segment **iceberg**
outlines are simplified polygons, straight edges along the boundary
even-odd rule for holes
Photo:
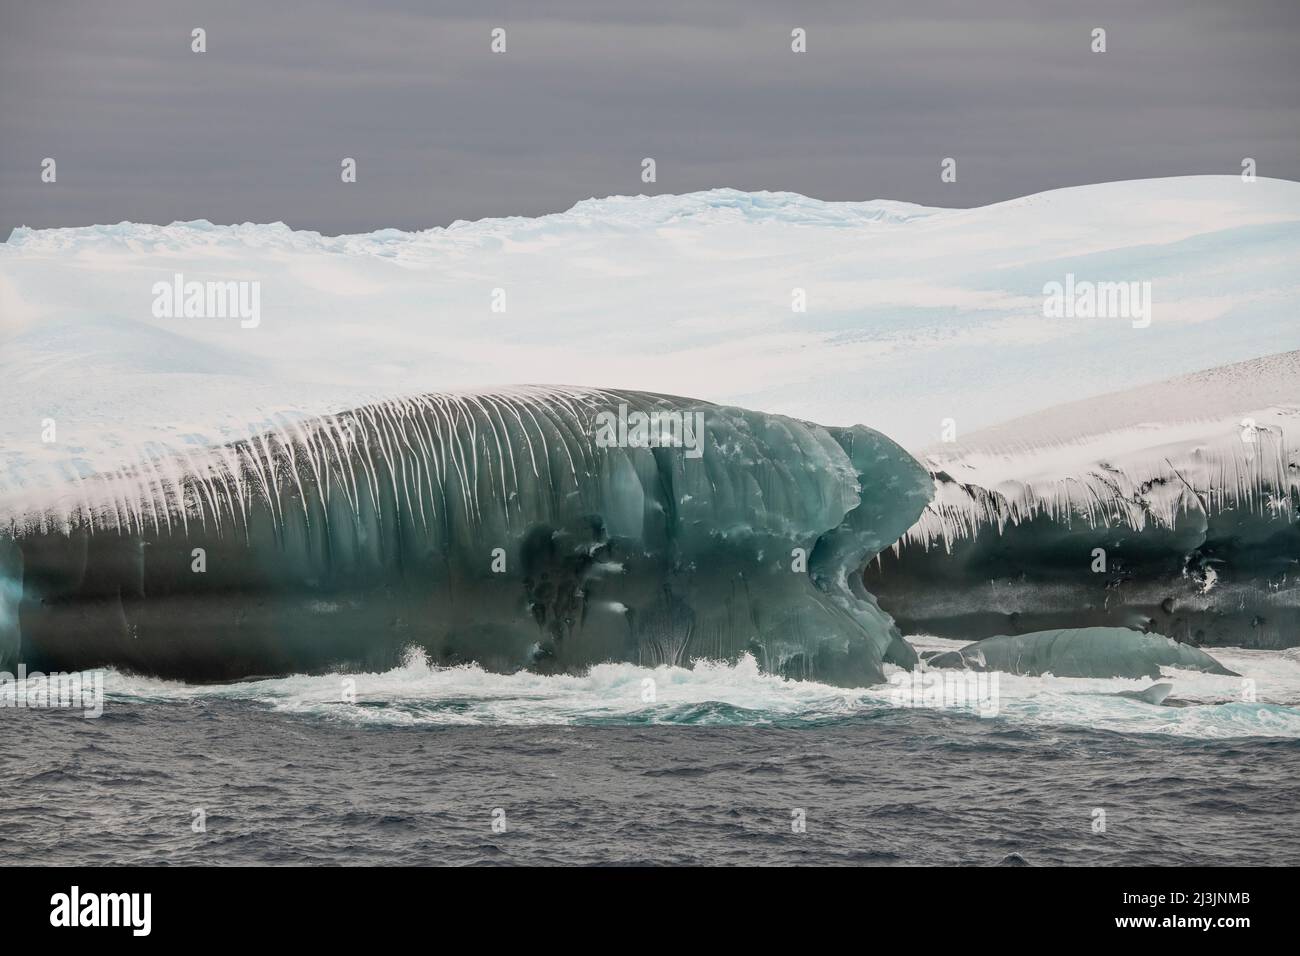
[[[1300,641],[1300,351],[1223,366],[1098,398],[1069,403],[1005,423],[922,455],[936,480],[936,498],[898,544],[868,569],[866,585],[907,630],[960,639],[1082,625],[1122,626],[1164,634],[1192,644],[1291,647]]]
[[[784,417],[649,393],[554,387],[421,394],[278,426],[244,440],[79,478],[42,508],[0,511],[8,531],[0,540],[0,636],[8,657],[48,671],[106,666],[167,677],[206,681],[337,669],[387,670],[417,647],[435,664],[475,663],[497,671],[575,672],[609,660],[656,666],[753,656],[767,672],[852,686],[881,682],[885,660],[907,663],[910,649],[861,584],[864,564],[914,523],[933,490],[927,472],[897,444],[866,427],[830,429]],[[614,415],[629,425],[612,434],[604,427]],[[698,435],[681,422],[702,422]]]
[[[995,671],[1020,675],[1089,678],[1160,678],[1162,668],[1168,667],[1231,676],[1237,676],[1203,651],[1159,635],[1146,634],[1122,628],[1091,627],[989,637],[955,651],[940,654],[927,661],[930,667]],[[1151,695],[1149,702],[1156,702],[1157,689],[1169,686],[1159,685],[1141,693]]]
[[[456,222],[445,228],[330,237],[277,224],[131,223],[14,232],[0,250],[0,652],[72,666],[93,660],[200,679],[390,662],[404,640],[428,648],[435,661],[475,660],[495,669],[576,670],[591,660],[677,661],[752,652],[767,672],[870,683],[886,664],[915,665],[904,632],[969,638],[1094,624],[1163,633],[1194,644],[1286,646],[1297,642],[1296,353],[1258,358],[1260,350],[1300,349],[1294,262],[1300,261],[1300,183],[1204,176],[1078,186],[966,210],[885,201],[825,202],[794,194],[717,189],[683,196],[593,198],[555,215]],[[598,444],[589,426],[624,400],[637,413],[682,413],[680,437],[704,437],[698,449]],[[1140,322],[1047,305],[1045,291],[1063,282],[1072,292],[1141,282]]]
[[[457,222],[443,228],[333,236],[272,224],[134,223],[13,231],[0,254],[0,488],[62,478],[63,469],[107,470],[155,444],[192,434],[213,443],[250,437],[277,413],[328,414],[401,395],[525,382],[682,394],[836,426],[867,422],[915,453],[938,441],[945,419],[953,419],[960,437],[1052,406],[1286,349],[1300,349],[1295,262],[1300,261],[1300,184],[1265,177],[1245,185],[1238,176],[1194,176],[1079,186],[969,209],[923,207],[892,201],[828,202],[791,193],[719,189],[689,194],[591,199],[552,215]],[[1045,287],[1072,274],[1082,281],[1142,279],[1151,283],[1151,325],[1137,330],[1124,319],[1045,317]],[[204,286],[260,282],[256,326],[251,315],[155,315],[156,290],[177,278]],[[46,417],[59,423],[59,440],[44,445],[38,436]]]

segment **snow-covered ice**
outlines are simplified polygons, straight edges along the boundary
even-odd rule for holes
[[[746,193],[724,189],[686,195],[589,200],[556,215],[463,222],[426,231],[331,237],[271,225],[129,224],[13,232],[0,255],[0,493],[28,492],[154,454],[245,437],[275,420],[339,411],[365,401],[432,390],[525,383],[641,388],[731,403],[831,424],[867,423],[916,450],[933,443],[950,417],[960,440],[978,429],[1059,404],[1300,346],[1300,183],[1207,176],[1103,184],[1058,190],[976,209],[932,209],[896,202],[828,203],[788,193]],[[1071,273],[1083,280],[1152,282],[1153,324],[1140,330],[1124,319],[1048,319],[1043,316],[1043,286]],[[243,329],[236,318],[154,318],[152,286],[178,274],[189,280],[260,282],[261,324]],[[57,441],[41,441],[47,418],[57,426]],[[791,308],[798,288],[806,294],[807,312]],[[491,311],[496,289],[504,291],[505,312]],[[1166,409],[1150,408],[1146,418],[1163,422]]]

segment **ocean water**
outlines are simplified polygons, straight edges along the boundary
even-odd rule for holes
[[[1215,650],[1214,654],[1243,678],[1168,672],[1175,691],[1163,707],[1113,695],[1151,682],[998,676],[993,704],[930,706],[894,686],[847,689],[762,675],[751,659],[685,668],[602,665],[581,676],[496,675],[474,667],[438,668],[412,653],[403,667],[381,674],[303,676],[198,687],[108,672],[103,716],[85,720],[79,712],[0,708],[0,850],[6,863],[103,864],[969,864],[1299,864],[1300,842],[1300,651]],[[918,649],[947,649],[960,643],[921,638]]]

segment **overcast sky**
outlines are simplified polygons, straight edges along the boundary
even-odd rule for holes
[[[1259,175],[1300,180],[1300,4],[1292,0],[915,0],[812,3],[759,0],[534,0],[246,2],[0,0],[0,238],[20,223],[36,227],[205,218],[216,222],[275,221],[331,233],[443,225],[455,219],[559,211],[589,196],[687,191],[718,186],[797,191],[826,200],[889,198],[967,207],[1061,186],[1142,177],[1239,172],[1245,155],[1257,159]],[[357,159],[358,183],[340,183],[341,158]],[[57,184],[40,182],[42,158],[57,160]],[[490,52],[490,30],[507,30],[507,53]],[[940,162],[957,158],[957,183],[940,182]],[[1090,52],[1092,28],[1106,28],[1107,53]],[[807,54],[790,52],[794,27],[807,30]],[[194,27],[207,31],[207,53],[190,52]],[[641,159],[657,162],[657,183],[641,182]]]

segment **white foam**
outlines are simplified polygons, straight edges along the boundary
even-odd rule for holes
[[[1228,676],[1169,668],[1162,669],[1162,678],[1173,683],[1170,700],[1189,706],[1155,706],[1115,695],[1123,691],[1141,691],[1156,681],[1148,679],[1098,679],[998,674],[999,714],[1010,721],[1022,721],[1038,725],[1063,724],[1129,733],[1153,733],[1200,738],[1252,737],[1257,736],[1300,737],[1300,650],[1270,651],[1233,647],[1207,648],[1209,654],[1240,676]],[[908,637],[918,651],[950,651],[966,646],[967,642],[931,637]]]
[[[748,725],[815,723],[877,713],[897,706],[891,686],[847,689],[765,675],[748,655],[735,663],[700,663],[692,668],[603,664],[580,676],[545,676],[524,672],[502,676],[474,666],[436,667],[413,651],[401,667],[382,673],[300,676],[222,685],[192,685],[109,672],[105,684],[109,709],[161,702],[213,703],[238,701],[267,707],[276,712],[364,725],[479,725],[483,726],[566,725],[585,723],[654,724],[690,723]],[[1175,699],[1190,702],[1190,707],[1158,707],[1111,695],[1144,688],[1150,681],[1072,679],[999,675],[998,717],[982,718],[963,708],[967,717],[1046,726],[1061,725],[1198,738],[1300,737],[1300,654],[1224,648],[1214,652],[1229,667],[1256,681],[1257,702],[1242,701],[1242,679],[1171,670]],[[962,642],[924,637],[916,641],[919,649],[953,649]],[[644,700],[648,680],[653,682],[654,701]],[[345,689],[354,694],[355,703],[344,700]]]
[[[432,666],[420,651],[411,650],[402,666],[383,673],[300,676],[220,685],[193,685],[110,673],[105,685],[110,701],[130,702],[239,700],[266,705],[279,712],[310,715],[364,724],[446,724],[501,725],[566,724],[584,722],[673,723],[695,708],[716,704],[751,712],[743,722],[761,723],[784,719],[812,719],[852,713],[860,704],[864,692],[787,679],[762,673],[749,655],[734,664],[701,662],[690,668],[662,666],[654,668],[612,663],[593,666],[586,674],[546,676],[530,672],[491,673],[474,664],[451,667]],[[345,700],[345,691],[353,696],[354,703]],[[645,699],[651,685],[654,699]]]

